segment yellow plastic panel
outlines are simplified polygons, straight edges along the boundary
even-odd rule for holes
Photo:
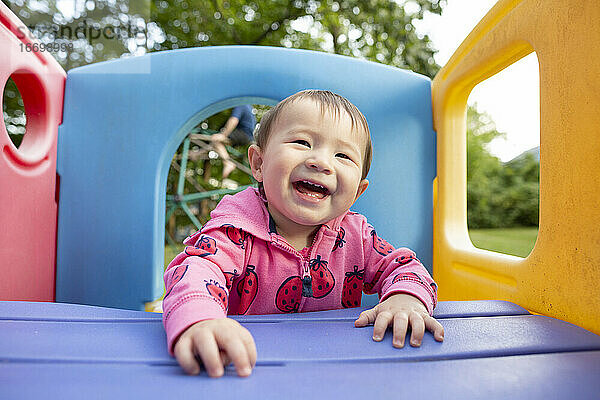
[[[434,220],[434,276],[438,282],[440,299],[447,300],[469,299],[502,299],[512,301],[535,312],[565,320],[600,334],[600,32],[600,9],[596,0],[500,0],[469,35],[433,81],[434,126],[438,134],[438,186]],[[476,249],[469,240],[466,218],[466,102],[473,87],[531,52],[536,51],[540,67],[540,224],[536,246],[526,259]]]

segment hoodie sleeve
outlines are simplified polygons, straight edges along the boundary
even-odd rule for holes
[[[407,248],[394,249],[388,242],[378,236],[374,228],[365,221],[362,232],[365,260],[365,277],[364,292],[368,294],[379,293],[380,302],[397,293],[405,293],[416,297],[424,304],[431,316],[437,303],[437,286],[428,272],[416,257],[415,253]]]
[[[248,244],[248,237],[240,229],[225,225],[221,227],[203,229],[189,237],[183,242],[186,246],[184,250],[171,261],[164,274],[165,294],[163,301],[163,322],[166,332],[169,353],[173,354],[173,348],[177,338],[190,326],[199,321],[226,317],[228,308],[229,291],[234,278],[242,273],[245,248]]]

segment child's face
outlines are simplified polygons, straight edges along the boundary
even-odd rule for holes
[[[276,221],[282,221],[289,227],[296,227],[303,230],[323,224],[345,212],[366,189],[368,185],[367,179],[361,179],[366,138],[365,134],[352,129],[352,121],[345,111],[341,111],[337,118],[327,110],[322,114],[319,104],[309,99],[299,99],[288,105],[280,114],[272,127],[266,148],[262,149],[254,145],[249,151],[250,161],[254,178],[263,183],[270,212]]]

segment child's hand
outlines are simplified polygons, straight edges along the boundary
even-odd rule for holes
[[[257,354],[254,340],[249,331],[233,319],[223,318],[212,320],[207,320],[196,323],[183,332],[175,344],[174,353],[177,360],[186,373],[193,375],[198,375],[201,369],[197,359],[201,360],[203,365],[209,376],[218,378],[224,374],[224,367],[233,362],[239,376],[244,377],[249,376],[256,362]]]
[[[424,335],[425,328],[433,333],[436,341],[443,341],[444,335],[444,330],[442,326],[439,322],[429,315],[425,306],[419,299],[411,295],[400,293],[391,296],[373,308],[362,312],[359,317],[355,322],[355,327],[363,327],[369,324],[374,324],[373,335],[373,340],[378,341],[382,340],[389,325],[393,324],[393,346],[399,348],[403,348],[408,325],[410,324],[412,331],[410,345],[416,347],[420,346]]]

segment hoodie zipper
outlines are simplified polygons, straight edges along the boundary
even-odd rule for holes
[[[273,242],[276,246],[282,249],[299,257],[302,261],[302,297],[304,298],[313,297],[312,284],[312,277],[310,274],[310,267],[309,265],[310,255],[315,244],[317,240],[321,228],[315,235],[311,244],[309,248],[309,253],[308,257],[305,257],[286,241],[282,236],[278,235],[277,240]]]

